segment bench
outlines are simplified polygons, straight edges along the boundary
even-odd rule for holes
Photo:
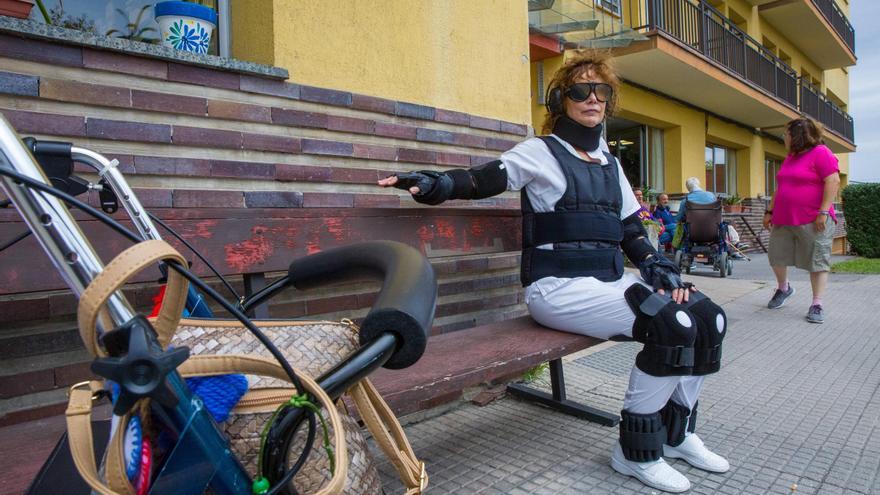
[[[370,377],[397,416],[401,416],[459,399],[464,389],[482,384],[504,382],[520,375],[527,369],[549,361],[552,393],[549,394],[520,383],[510,383],[506,389],[511,395],[540,404],[555,410],[607,426],[617,426],[620,415],[606,412],[571,400],[566,397],[562,358],[605,341],[596,338],[553,330],[538,324],[529,315],[430,337],[426,352],[416,364],[403,370],[380,369]]]

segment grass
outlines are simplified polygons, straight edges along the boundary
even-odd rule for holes
[[[880,274],[880,258],[856,258],[851,260],[835,263],[831,268],[831,272],[842,273],[875,274]]]
[[[527,370],[521,377],[521,380],[526,383],[529,383],[541,377],[544,372],[549,369],[549,363],[545,362]]]

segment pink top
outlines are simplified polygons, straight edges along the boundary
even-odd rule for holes
[[[772,218],[772,224],[777,225],[802,225],[813,222],[816,218],[822,202],[824,189],[824,179],[833,174],[839,172],[838,161],[829,148],[820,144],[809,150],[796,155],[788,155],[783,162],[777,176],[777,190]],[[836,222],[836,216],[832,205],[829,209],[830,216]]]

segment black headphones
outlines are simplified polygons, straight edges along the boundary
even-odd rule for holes
[[[557,86],[555,87],[548,87],[545,97],[545,106],[548,112],[552,114],[560,114],[564,113],[563,94],[562,89]]]

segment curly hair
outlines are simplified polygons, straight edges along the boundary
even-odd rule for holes
[[[786,124],[785,128],[788,133],[790,138],[789,145],[789,153],[793,155],[809,150],[822,143],[823,134],[820,126],[813,120],[807,117],[802,117],[791,120]]]
[[[620,81],[613,64],[613,57],[609,50],[601,50],[589,49],[579,51],[567,61],[563,65],[555,74],[547,89],[547,95],[552,89],[559,88],[564,92],[575,83],[577,79],[592,72],[598,77],[611,86],[613,90],[612,98],[606,103],[605,118],[612,116],[617,104]],[[548,112],[545,116],[541,131],[545,134],[550,134],[558,118],[562,116],[565,112]]]

